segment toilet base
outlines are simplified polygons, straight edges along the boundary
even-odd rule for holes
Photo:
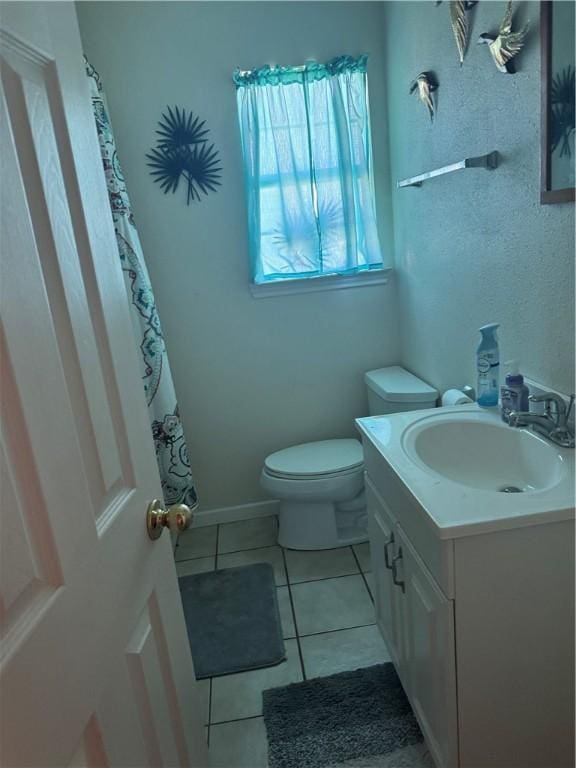
[[[279,515],[279,528],[278,543],[285,548],[299,550],[320,550],[337,548],[367,541],[367,514],[362,491],[356,499],[340,504],[328,501],[294,501],[282,500]]]

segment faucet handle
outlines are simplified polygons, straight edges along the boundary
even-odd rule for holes
[[[557,428],[561,429],[565,428],[574,398],[572,394],[569,404],[567,409],[565,398],[553,392],[545,392],[538,395],[530,395],[529,400],[536,403],[541,402],[545,402],[545,416],[552,419],[555,423]],[[552,415],[550,406],[553,402],[555,405],[555,413]]]
[[[548,410],[550,404],[554,402],[556,406],[557,412],[560,416],[566,414],[566,404],[564,399],[562,396],[552,392],[542,392],[544,393],[531,395],[529,397],[529,401],[536,403],[543,402],[546,404],[546,409]]]

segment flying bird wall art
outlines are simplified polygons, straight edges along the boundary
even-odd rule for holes
[[[434,120],[435,110],[434,100],[432,96],[433,92],[437,90],[438,86],[437,80],[432,72],[421,72],[410,85],[410,94],[417,90],[420,101],[427,107],[432,122]]]
[[[507,9],[504,17],[501,23],[498,35],[487,33],[481,34],[478,40],[478,44],[484,44],[488,45],[493,60],[499,71],[503,73],[514,74],[516,70],[512,59],[520,52],[524,45],[526,35],[529,28],[529,21],[524,25],[522,29],[517,32],[512,31],[513,4],[511,0],[507,3]]]
[[[460,64],[462,65],[464,60],[468,41],[468,12],[477,4],[478,0],[450,0],[449,5],[451,24],[458,51]],[[443,0],[436,0],[436,6],[440,5]]]
[[[218,153],[213,144],[208,144],[208,129],[204,127],[206,122],[194,116],[193,112],[176,106],[173,110],[169,106],[159,122],[157,145],[146,155],[151,175],[165,193],[176,192],[182,177],[187,183],[187,205],[192,200],[201,201],[200,191],[206,195],[210,191],[215,191],[220,184],[221,167]]]

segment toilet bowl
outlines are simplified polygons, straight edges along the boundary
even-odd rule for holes
[[[279,451],[266,458],[261,477],[261,485],[273,496],[281,501],[278,542],[282,546],[295,549],[320,549],[333,548],[366,540],[366,511],[364,495],[364,471],[362,445],[356,439],[338,439],[303,444]]]
[[[266,458],[261,475],[261,486],[280,502],[278,543],[283,547],[301,550],[329,549],[367,541],[367,514],[364,491],[364,463],[361,443],[354,439],[336,439],[300,444],[275,452]],[[435,407],[438,392],[420,379],[398,365],[367,372],[364,378],[368,388],[369,414],[374,415]]]

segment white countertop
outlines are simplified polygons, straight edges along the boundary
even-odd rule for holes
[[[531,525],[574,519],[575,509],[574,459],[576,451],[556,446],[543,438],[539,438],[552,447],[557,455],[560,469],[558,482],[549,488],[510,494],[491,489],[474,488],[441,476],[421,462],[415,461],[405,449],[404,442],[408,430],[418,423],[435,419],[462,419],[466,421],[490,423],[512,429],[501,422],[498,409],[487,409],[474,404],[361,418],[355,420],[362,437],[374,446],[423,509],[439,538],[447,539]]]

